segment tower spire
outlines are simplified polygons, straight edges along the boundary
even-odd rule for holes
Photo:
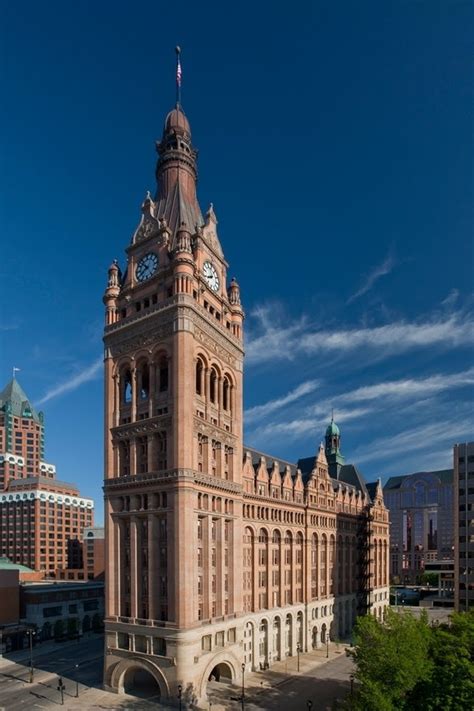
[[[180,58],[181,50],[179,46],[176,46],[175,50],[176,52],[176,107],[178,110],[181,106],[181,94],[182,72]]]

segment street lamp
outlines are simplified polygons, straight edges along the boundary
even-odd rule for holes
[[[297,650],[297,672],[301,671],[300,670],[300,654],[301,648],[300,643],[297,643],[296,652]]]
[[[79,695],[79,689],[78,674],[79,664],[76,663],[75,666],[75,673],[76,687],[76,691],[75,695],[77,699]]]
[[[178,695],[179,707],[179,711],[182,711],[182,684],[178,685]]]
[[[308,711],[311,711],[313,704],[312,700],[308,699],[306,703]]]
[[[65,686],[63,682],[61,677],[58,678],[58,683],[57,690],[60,691],[61,697],[61,705],[64,705],[64,694]]]
[[[245,672],[245,663],[241,663],[242,677],[242,688],[241,705],[242,711],[244,711],[245,705],[245,676],[244,678]]]
[[[34,679],[33,655],[33,636],[35,635],[35,631],[34,630],[30,628],[31,629],[27,629],[27,634],[29,638],[30,663],[30,672],[29,683],[33,683]]]

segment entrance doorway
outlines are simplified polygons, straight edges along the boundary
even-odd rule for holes
[[[232,683],[232,672],[230,667],[226,662],[222,662],[213,668],[209,676],[209,681],[213,681],[223,683]]]
[[[124,693],[143,698],[160,698],[160,688],[158,683],[152,674],[142,667],[132,667],[125,672],[123,684]]]

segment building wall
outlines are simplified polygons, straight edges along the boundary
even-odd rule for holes
[[[58,570],[70,568],[70,549],[73,541],[81,542],[84,528],[93,524],[93,501],[81,498],[76,488],[60,489],[43,484],[25,483],[24,487],[18,486],[6,492],[0,492],[0,555],[8,556],[12,561],[42,571],[54,577]]]
[[[329,639],[349,635],[356,614],[381,614],[388,603],[388,515],[379,485],[373,498],[366,488],[330,479],[324,447],[314,456],[314,470],[304,477],[294,466],[261,457],[257,467],[243,450],[243,314],[238,283],[233,279],[227,287],[227,267],[217,233],[217,220],[211,205],[203,219],[195,195],[196,166],[189,125],[179,108],[167,116],[157,166],[159,193],[155,203],[149,194],[143,203],[140,223],[127,250],[127,271],[122,277],[115,261],[109,269],[105,298],[105,426],[106,644],[104,684],[115,691],[123,690],[125,673],[138,667],[146,669],[157,679],[163,696],[176,695],[180,683],[187,701],[204,699],[207,681],[215,666],[223,664],[234,681],[239,677],[241,664],[252,670],[297,652],[297,644],[305,651]],[[145,280],[140,279],[140,265],[151,257],[154,264]],[[208,280],[209,266],[217,279]]]
[[[474,607],[474,442],[455,445],[453,450],[454,462],[454,528],[455,532],[454,563],[455,608],[460,611],[466,611]]]
[[[104,616],[104,588],[103,583],[45,583],[38,585],[21,585],[21,614],[22,620],[29,625],[36,626],[40,639],[47,639],[53,635],[54,625],[57,620],[61,620],[66,624],[68,619],[72,618],[78,620],[80,624],[80,631],[83,631],[85,616],[89,618],[89,629],[94,615],[99,614],[101,621]]]
[[[0,570],[0,625],[11,625],[19,622],[20,613],[19,578],[19,570]]]
[[[431,561],[452,559],[454,542],[453,506],[454,488],[450,472],[436,472],[417,473],[405,476],[397,488],[392,488],[390,479],[384,489],[384,497],[385,503],[390,512],[390,574],[391,578],[398,577],[401,582],[415,583],[424,570],[426,562]]]

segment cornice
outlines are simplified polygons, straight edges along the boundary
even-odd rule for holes
[[[139,436],[145,434],[152,434],[158,431],[169,428],[171,425],[172,419],[170,415],[162,415],[146,420],[140,420],[136,422],[126,424],[111,428],[111,432],[114,438],[118,439],[122,439],[134,436]]]
[[[235,447],[238,440],[237,436],[215,425],[210,424],[204,420],[194,415],[194,426],[196,431],[210,438],[216,437],[224,444]]]

